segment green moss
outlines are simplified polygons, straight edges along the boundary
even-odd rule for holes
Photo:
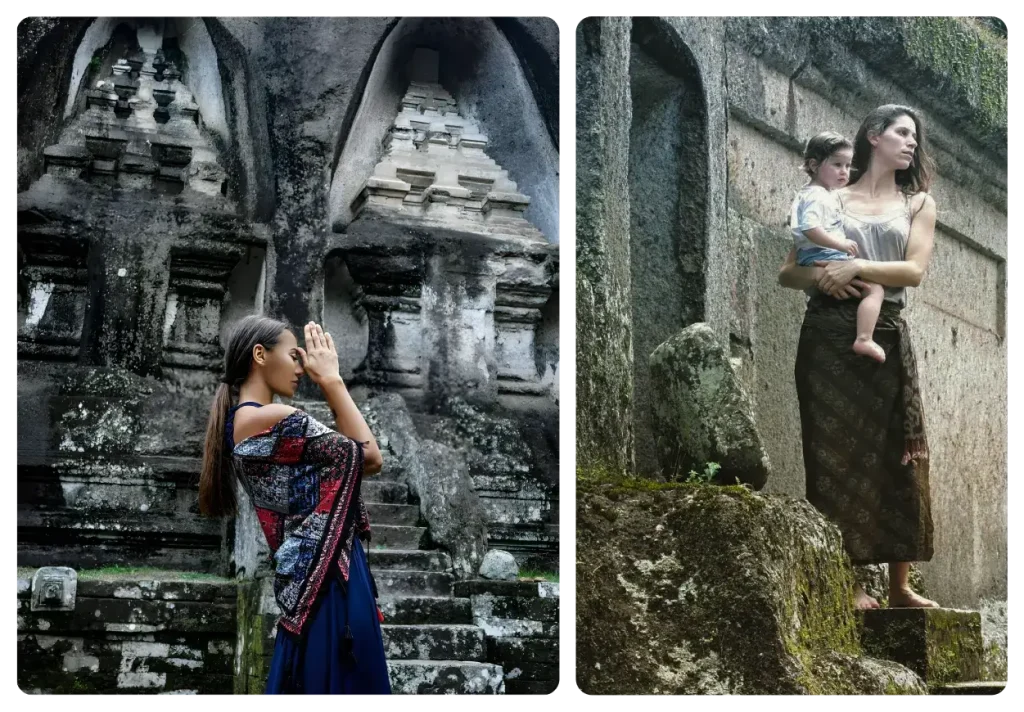
[[[928,684],[939,684],[949,682],[960,682],[978,678],[982,671],[982,658],[980,626],[980,615],[975,620],[965,621],[962,613],[953,611],[930,614],[927,619],[929,628],[927,640],[928,671],[927,680]]]
[[[710,498],[723,494],[739,497],[746,497],[756,505],[764,502],[751,489],[742,485],[717,485],[704,481],[699,478],[685,481],[663,481],[623,474],[600,468],[577,468],[577,488],[578,492],[589,491],[600,491],[607,496],[616,497],[627,493],[647,492],[685,491],[697,497]]]
[[[269,669],[272,643],[272,633],[277,616],[260,612],[260,603],[264,586],[270,583],[260,579],[239,581],[236,612],[238,635],[235,653],[240,662],[236,667],[234,686],[235,694],[260,694],[264,692]]]
[[[910,56],[947,78],[977,111],[977,117],[984,132],[1005,131],[1007,126],[1007,56],[1005,43],[999,41],[989,32],[983,32],[976,26],[959,18],[945,17],[908,17],[905,26],[906,50]]]

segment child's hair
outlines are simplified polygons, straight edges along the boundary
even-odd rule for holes
[[[819,166],[838,150],[845,148],[853,149],[853,143],[841,134],[829,130],[816,135],[807,141],[804,152],[802,168],[807,175],[813,177],[814,171],[810,164],[813,159]]]

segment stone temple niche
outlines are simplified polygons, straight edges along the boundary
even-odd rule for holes
[[[185,73],[190,66],[202,67],[209,58],[189,58],[181,46],[210,44],[200,21],[148,19],[122,20],[111,30],[112,21],[97,21],[88,32],[75,63],[75,73],[81,72],[81,88],[69,96],[67,121],[57,143],[44,149],[46,172],[53,175],[83,179],[98,184],[178,195],[186,188],[201,194],[215,196],[226,195],[226,174],[218,160],[218,153]],[[223,109],[219,95],[205,99],[220,126]],[[81,66],[92,45],[101,42],[104,30],[110,32],[107,44],[96,48],[85,67]],[[219,80],[216,87],[203,87],[207,93],[219,92]],[[187,23],[187,31],[179,33],[179,23]]]
[[[530,201],[497,163],[486,154],[488,140],[477,123],[461,115],[454,97],[437,81],[438,52],[417,47],[410,63],[409,75],[414,77],[401,101],[401,107],[386,138],[386,153],[352,206],[352,213],[357,216],[364,209],[400,213],[422,221],[488,233],[499,232],[543,239],[541,233],[522,216]]]
[[[250,314],[262,314],[266,287],[266,249],[253,245],[246,252],[244,256],[233,269],[228,280],[227,289],[220,319],[220,345],[225,349],[231,333],[238,321]]]
[[[243,316],[260,311],[265,283],[265,249],[250,246],[244,255],[240,255],[238,249],[172,250],[169,270],[170,276],[163,326],[161,364],[163,373],[179,381],[203,383],[209,380],[209,374],[222,372],[225,343],[232,328]]]
[[[37,236],[22,232],[19,236],[19,249],[20,263],[18,273],[18,357],[43,360],[74,361],[78,359],[88,301],[87,282],[87,263],[88,245],[85,240]]]
[[[630,62],[632,109],[629,156],[630,234],[634,376],[634,430],[637,442],[651,442],[651,427],[648,421],[652,395],[648,365],[649,355],[664,341],[703,316],[704,290],[703,264],[706,239],[706,206],[708,163],[706,144],[707,122],[703,90],[693,58],[659,19],[635,18],[633,26]],[[641,472],[651,474],[659,468],[651,448],[637,448],[636,465]]]
[[[557,434],[557,244],[548,231],[557,218],[557,151],[544,146],[547,134],[519,59],[494,21],[484,18],[404,18],[398,22],[380,48],[349,131],[338,150],[329,200],[332,234],[324,281],[324,320],[362,338],[355,311],[362,307],[366,318],[366,354],[352,380],[370,393],[397,392],[409,406],[417,432],[463,451],[490,545],[512,552],[521,562],[554,560],[557,546],[557,458],[551,450]],[[357,291],[338,277],[342,261]],[[362,341],[353,345],[352,363]],[[531,192],[543,196],[538,207]]]
[[[321,321],[325,330],[332,335],[339,357],[339,365],[343,379],[351,379],[354,371],[363,365],[368,355],[368,320],[366,310],[360,302],[362,297],[362,290],[353,280],[346,264],[340,255],[332,255],[327,259],[324,272],[323,293],[323,312]]]
[[[363,288],[360,302],[368,317],[368,357],[359,375],[368,383],[438,395],[458,394],[491,401],[501,395],[549,397],[553,390],[537,366],[537,330],[542,321],[541,310],[551,297],[552,275],[557,273],[555,248],[524,214],[531,202],[504,168],[488,155],[489,139],[479,122],[460,110],[458,99],[439,80],[440,53],[418,45],[401,75],[408,79],[383,138],[382,153],[349,207],[353,220],[347,231],[353,247],[346,251],[352,278]],[[389,234],[378,225],[414,227],[430,236],[411,240],[407,229]]]
[[[540,310],[540,320],[535,337],[536,341],[535,358],[537,372],[540,376],[541,383],[546,387],[554,399],[558,401],[559,333],[559,291],[557,286],[552,292],[546,304]]]

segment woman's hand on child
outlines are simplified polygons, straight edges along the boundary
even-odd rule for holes
[[[856,278],[861,268],[861,261],[856,259],[841,261],[819,261],[814,264],[822,269],[816,286],[819,290],[836,298],[842,299],[861,296],[859,290],[851,284]]]

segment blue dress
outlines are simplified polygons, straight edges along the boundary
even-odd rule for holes
[[[357,538],[353,545],[348,582],[344,583],[336,567],[330,569],[338,574],[330,577],[321,587],[306,634],[300,640],[279,627],[265,690],[266,694],[391,694],[391,689],[377,608],[366,555]],[[236,408],[258,403],[243,403],[229,411],[227,434],[233,444],[233,416]]]
[[[298,640],[281,628],[278,632],[266,688],[266,694],[391,694],[391,689],[377,608],[372,592],[367,561],[360,542],[354,542],[346,596],[338,574],[324,584],[305,640]],[[346,637],[346,626],[351,637]]]

